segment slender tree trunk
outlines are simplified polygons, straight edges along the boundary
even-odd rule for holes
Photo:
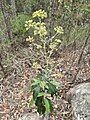
[[[49,0],[50,7],[49,16],[49,26],[48,24],[49,28],[49,36],[51,37],[53,33],[53,31],[55,20],[53,19],[55,19],[54,15],[56,11],[56,10],[55,6],[56,8],[55,0]]]
[[[6,1],[4,0],[0,0],[1,9],[3,16],[6,29],[6,36],[9,37],[7,38],[11,40],[12,38],[12,32],[11,27],[10,16],[6,6]]]
[[[16,9],[15,0],[11,0],[11,4],[12,10],[13,18],[16,19]]]

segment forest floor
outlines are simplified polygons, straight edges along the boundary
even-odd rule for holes
[[[30,111],[35,112],[35,110],[34,108],[30,109],[27,103],[28,103],[31,96],[30,93],[30,86],[31,80],[34,76],[36,74],[34,70],[31,69],[30,60],[30,54],[31,56],[30,48],[28,47],[22,47],[15,45],[17,46],[13,45],[15,46],[11,48],[10,49],[8,45],[5,50],[0,51],[1,59],[2,57],[1,61],[4,65],[7,61],[8,65],[8,69],[6,74],[5,71],[0,70],[0,120],[18,120],[18,119],[23,113],[32,112]],[[71,105],[68,100],[67,102],[66,99],[66,94],[69,89],[78,84],[89,81],[90,83],[90,53],[88,53],[88,48],[90,52],[90,44],[88,44],[85,49],[83,53],[82,59],[79,65],[77,64],[79,56],[80,56],[81,50],[80,48],[75,50],[67,50],[60,52],[59,52],[57,56],[55,56],[57,63],[59,63],[59,67],[54,70],[53,73],[59,73],[58,80],[61,82],[60,97],[57,101],[53,101],[55,102],[54,111],[52,114],[51,120],[72,120],[72,110]],[[11,64],[8,60],[8,57],[11,58]],[[5,64],[4,67],[5,69]]]

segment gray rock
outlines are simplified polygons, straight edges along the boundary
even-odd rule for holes
[[[18,119],[21,120],[40,120],[40,117],[36,114],[31,113],[27,113],[25,114],[20,118]]]
[[[49,120],[49,117],[47,116],[43,118],[38,115],[34,113],[27,113],[25,114],[17,120]]]
[[[73,109],[73,113],[74,115],[73,120],[90,120],[90,83],[83,83],[81,84],[80,84],[71,89],[70,90],[67,95],[68,95],[68,100],[71,100],[72,107]]]

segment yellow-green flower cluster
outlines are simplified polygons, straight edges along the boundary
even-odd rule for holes
[[[26,41],[30,42],[30,43],[34,42],[34,38],[30,36],[29,35],[27,39],[26,37]]]
[[[32,20],[28,20],[30,21],[26,21],[25,24],[26,30],[28,30],[32,27],[35,27],[33,26],[37,23]]]
[[[59,34],[63,34],[64,32],[63,28],[60,26],[58,26],[53,29]]]
[[[35,22],[32,20],[28,20],[30,21],[26,21],[25,26],[27,31],[28,30],[31,28],[35,29],[34,30],[34,35],[39,35],[41,37],[47,35],[47,32],[46,27],[44,22]]]
[[[59,3],[62,3],[62,0],[58,0]]]
[[[51,42],[49,46],[51,49],[55,49],[57,46],[58,45],[62,42],[61,41],[60,39],[55,39],[52,43]]]
[[[34,35],[39,35],[41,37],[47,35],[47,31],[46,28],[45,23],[41,22],[43,23],[37,22],[35,26]]]
[[[33,44],[35,45],[37,49],[41,49],[42,47],[42,46],[38,44]]]
[[[32,14],[33,18],[38,17],[42,19],[47,18],[47,13],[43,10],[41,9],[37,11]]]
[[[47,35],[46,24],[45,23],[40,21],[41,22],[36,22],[31,19],[31,20],[25,22],[25,24],[26,30],[30,30],[28,29],[33,28],[34,35],[40,35],[38,36],[42,37],[46,35]],[[40,10],[37,11],[32,14],[32,16],[33,18],[38,17],[41,19],[46,18],[47,17],[47,13],[45,11],[40,9]]]
[[[33,63],[33,68],[40,69],[41,67],[41,65],[36,62]]]

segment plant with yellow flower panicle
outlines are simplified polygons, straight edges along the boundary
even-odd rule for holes
[[[34,33],[34,35],[39,35],[41,37],[45,36],[46,34],[47,36],[47,32],[46,28],[45,23],[41,22],[37,22],[34,27],[35,28]]]
[[[34,42],[34,38],[29,36],[28,37],[27,39],[26,37],[26,41],[30,42],[30,43]]]
[[[43,19],[47,18],[47,13],[43,10],[40,9],[32,14],[32,19],[28,21],[26,21],[25,26],[27,31],[31,29],[33,31],[31,37],[30,35],[27,39],[26,37],[26,41],[29,41],[30,43],[34,48],[33,50],[39,54],[39,58],[37,54],[36,58],[34,57],[32,68],[37,69],[35,70],[40,69],[41,73],[39,71],[39,75],[34,79],[32,84],[31,89],[33,93],[33,98],[34,102],[37,107],[37,112],[38,110],[39,114],[44,114],[42,115],[49,114],[53,109],[51,99],[50,100],[49,96],[54,97],[52,96],[57,95],[58,91],[57,87],[59,84],[60,83],[56,84],[58,83],[54,80],[56,79],[51,76],[54,76],[50,74],[52,74],[53,67],[55,67],[55,62],[53,62],[53,66],[50,61],[52,61],[51,59],[51,55],[52,55],[54,51],[58,49],[59,44],[61,44],[61,40],[59,38],[58,40],[58,35],[63,34],[64,32],[63,28],[61,26],[57,26],[54,28],[55,34],[50,38],[49,39],[47,27],[45,22],[42,22]],[[39,61],[43,59],[44,64],[40,64],[40,62]],[[36,38],[39,38],[37,42]]]
[[[58,26],[53,29],[59,34],[63,34],[64,32],[63,28],[60,26]]]
[[[32,14],[33,18],[37,17],[42,19],[47,18],[47,13],[43,10],[41,9],[37,11]]]

